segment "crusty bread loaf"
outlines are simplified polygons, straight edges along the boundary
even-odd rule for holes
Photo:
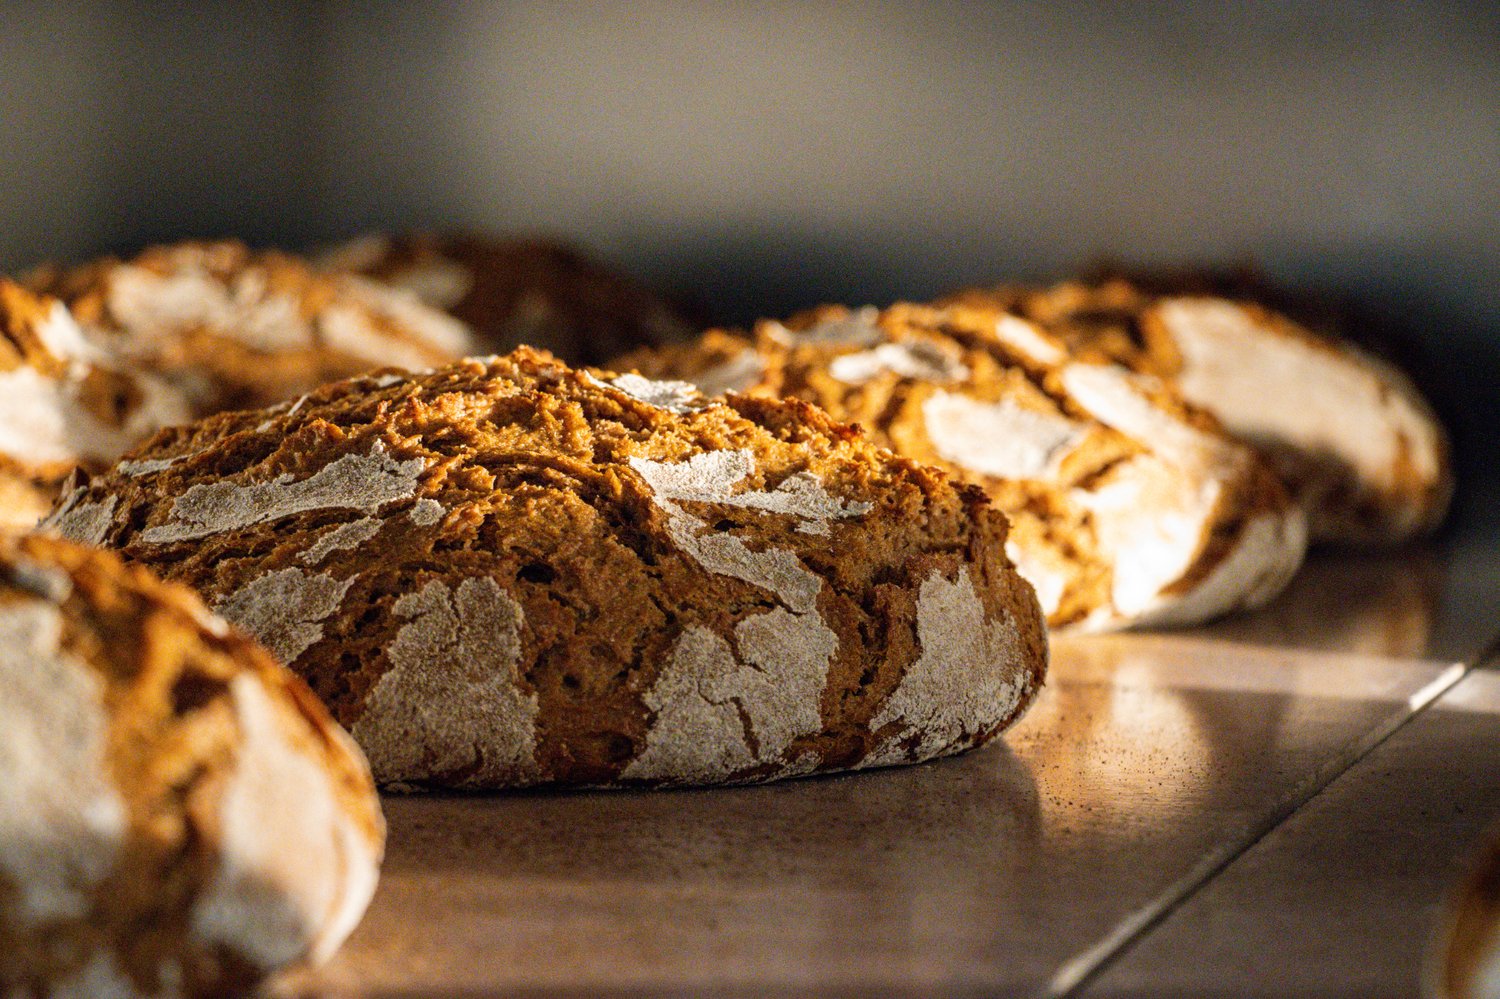
[[[112,547],[198,590],[303,675],[366,750],[378,778],[389,785],[475,787],[738,782],[925,759],[982,744],[1015,718],[1037,691],[1045,666],[1045,630],[1033,595],[1005,558],[1006,519],[977,491],[881,449],[804,403],[744,399],[710,405],[686,385],[573,370],[524,348],[507,357],[465,362],[418,376],[387,374],[327,386],[290,407],[220,416],[168,434],[71,494],[48,523],[73,538]]]
[[[373,784],[359,752],[300,681],[275,664],[264,650],[208,612],[186,587],[161,582],[144,568],[125,566],[116,555],[43,536],[0,535],[0,977],[0,993],[8,997],[215,997],[241,993],[278,968],[328,957],[358,921],[374,890],[384,831]]]
[[[597,364],[634,347],[685,340],[702,328],[691,313],[648,288],[595,262],[575,248],[552,240],[533,238],[502,239],[470,234],[420,233],[396,236],[374,235],[353,240],[324,253],[317,262],[331,270],[357,273],[416,293],[427,305],[446,310],[472,327],[480,353],[501,353],[523,344],[551,351],[572,364]]]
[[[79,465],[96,471],[113,464],[120,455],[162,427],[189,419],[187,399],[165,382],[88,342],[62,302],[30,293],[13,282],[0,277],[0,527],[32,528],[54,503],[63,480]]]
[[[945,301],[1008,310],[1044,325],[1074,357],[1106,359],[1167,380],[1187,400],[1215,415],[1228,431],[1263,452],[1307,511],[1314,539],[1356,545],[1394,544],[1431,532],[1441,523],[1452,495],[1453,478],[1446,432],[1411,381],[1395,367],[1341,339],[1323,335],[1245,295],[1245,289],[1229,286],[1219,295],[1184,279],[1176,292],[1169,281],[1151,287],[1119,277],[1098,283],[1066,282],[1047,288],[1005,287],[958,292]]]
[[[1303,520],[1271,473],[1252,452],[1225,437],[1211,418],[1187,405],[1162,384],[1114,364],[1073,362],[1055,339],[1032,324],[991,309],[900,305],[885,310],[824,307],[784,323],[762,321],[751,338],[711,332],[693,345],[629,355],[615,363],[653,376],[689,379],[707,390],[806,398],[840,419],[858,423],[896,452],[935,465],[984,488],[1011,518],[1010,553],[1023,574],[1034,584],[1052,626],[1095,630],[1135,625],[1186,624],[1265,602],[1285,585],[1301,561],[1305,543]]]
[[[1461,886],[1436,942],[1438,949],[1430,966],[1429,993],[1439,999],[1497,999],[1500,995],[1500,839],[1493,835],[1482,850],[1477,864]]]
[[[106,258],[72,269],[46,267],[28,277],[32,287],[64,299],[90,339],[104,348],[157,371],[188,393],[199,415],[230,409],[269,405],[292,398],[327,381],[385,366],[423,368],[473,353],[470,331],[459,321],[422,303],[414,294],[353,275],[320,273],[298,257],[278,252],[254,252],[236,241],[182,243],[152,248],[127,261]]]

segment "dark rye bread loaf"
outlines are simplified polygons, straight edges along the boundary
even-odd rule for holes
[[[383,822],[371,777],[357,750],[303,685],[247,638],[207,611],[197,596],[109,553],[48,537],[0,534],[0,993],[7,997],[216,997],[241,993],[279,968],[328,957],[356,925],[373,893],[383,844]]]
[[[1037,691],[1045,669],[1046,638],[1033,593],[1004,556],[1006,521],[978,490],[955,485],[938,471],[892,456],[805,403],[744,399],[710,405],[686,385],[576,371],[525,347],[506,357],[463,362],[422,375],[389,374],[333,384],[278,410],[227,414],[163,434],[114,470],[73,491],[49,522],[67,536],[108,546],[200,590],[220,612],[258,636],[308,681],[360,743],[385,784],[480,788],[545,784],[667,784],[757,781],[813,772],[916,761],[980,745],[1017,717]]]

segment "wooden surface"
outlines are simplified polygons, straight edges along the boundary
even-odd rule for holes
[[[1445,551],[1317,559],[1292,593],[1264,612],[1196,632],[1057,640],[1048,691],[1002,743],[961,758],[910,768],[720,791],[387,797],[391,843],[380,889],[367,919],[327,969],[281,983],[280,993],[312,997],[692,995],[1204,995],[1413,996],[1443,897],[1485,825],[1500,818],[1500,695],[1493,675],[1467,673],[1500,625],[1500,589],[1474,585],[1488,569],[1490,547],[1458,542]]]

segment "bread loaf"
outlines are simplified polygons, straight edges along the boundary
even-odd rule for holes
[[[1033,594],[1004,556],[1006,520],[980,492],[883,450],[804,403],[746,399],[710,404],[685,384],[575,370],[523,348],[506,357],[460,363],[422,375],[388,374],[329,385],[291,407],[222,415],[167,434],[70,494],[48,523],[71,538],[107,546],[195,588],[304,677],[363,746],[379,779],[389,786],[489,788],[547,784],[646,785],[757,781],[808,773],[924,760],[984,743],[1018,715],[1037,691],[1045,668],[1045,634]]]
[[[326,959],[358,922],[374,890],[384,830],[370,775],[357,749],[306,689],[254,643],[208,612],[196,596],[108,553],[41,536],[0,535],[0,854],[0,992],[9,997],[208,997],[242,993],[279,968]]]

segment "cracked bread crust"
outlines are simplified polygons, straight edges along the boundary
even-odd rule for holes
[[[64,480],[79,465],[98,472],[163,426],[189,419],[188,401],[166,383],[132,365],[109,357],[86,340],[66,308],[54,299],[33,295],[15,283],[0,277],[0,527],[31,528],[50,509]]]
[[[372,781],[358,750],[301,682],[274,663],[264,650],[208,612],[195,594],[109,554],[48,536],[0,534],[0,809],[0,989],[6,996],[218,996],[241,993],[280,967],[327,958],[358,921],[373,892],[383,841],[383,825]]]
[[[63,299],[94,343],[158,372],[188,394],[198,415],[278,403],[332,380],[387,366],[422,368],[468,355],[474,346],[467,326],[422,302],[413,294],[353,275],[320,273],[299,258],[279,252],[255,252],[236,241],[182,243],[150,248],[128,261],[106,258],[75,268],[44,267],[27,278],[33,288]]]
[[[1447,433],[1411,381],[1395,367],[1338,337],[1319,333],[1258,300],[1268,293],[1245,280],[1215,282],[1180,276],[1145,282],[1114,278],[1093,283],[1065,282],[1047,288],[1007,287],[961,291],[945,301],[1014,312],[1042,324],[1076,358],[1109,360],[1168,380],[1186,399],[1214,414],[1227,430],[1263,452],[1307,512],[1315,540],[1370,546],[1398,543],[1433,532],[1442,521],[1453,493],[1453,478]]]
[[[122,465],[73,492],[49,522],[68,536],[109,546],[201,591],[216,608],[261,638],[314,688],[365,749],[380,782],[401,788],[683,784],[750,781],[927,759],[981,745],[1019,716],[1045,674],[1045,630],[1031,590],[1005,558],[1006,521],[981,492],[881,449],[806,404],[742,398],[712,405],[686,385],[572,369],[525,347],[506,357],[466,361],[422,375],[389,374],[325,386],[294,408],[224,415],[164,433]]]
[[[1224,438],[1211,418],[1181,401],[1166,385],[1115,365],[1073,363],[1057,340],[1032,324],[986,309],[943,309],[905,304],[885,310],[820,307],[784,323],[763,321],[749,338],[714,331],[693,345],[628,355],[615,365],[652,376],[685,378],[716,389],[806,399],[865,429],[897,452],[983,487],[1011,518],[1010,556],[1035,587],[1052,626],[1092,630],[1154,624],[1187,624],[1267,601],[1284,586],[1300,563],[1305,542],[1302,521],[1269,471],[1249,451]]]
[[[543,239],[502,240],[469,234],[418,233],[406,235],[372,235],[338,246],[321,257],[319,263],[330,270],[355,272],[415,293],[430,306],[447,311],[473,328],[480,353],[502,353],[522,344],[547,349],[572,364],[598,364],[633,347],[683,341],[703,327],[693,315],[642,285],[603,267],[571,246]]]

